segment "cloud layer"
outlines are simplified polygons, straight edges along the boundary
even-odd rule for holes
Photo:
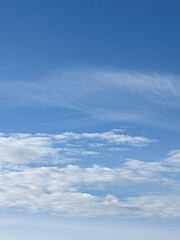
[[[120,148],[122,150],[124,145],[129,148],[136,147],[142,147],[153,142],[151,139],[140,136],[132,136],[124,134],[121,131],[114,130],[101,133],[81,133],[65,132],[61,134],[1,134],[0,139],[0,149],[1,153],[0,160],[1,165],[0,184],[0,208],[10,208],[21,209],[32,211],[45,211],[52,212],[63,215],[88,216],[116,215],[132,217],[180,217],[180,205],[179,186],[178,179],[180,171],[179,165],[180,159],[179,150],[174,150],[169,153],[168,157],[161,161],[154,161],[150,162],[134,159],[124,159],[117,168],[107,167],[98,165],[86,166],[82,167],[77,164],[69,164],[69,161],[80,160],[86,162],[88,157],[103,158],[99,151],[101,147],[111,155],[114,149]]]
[[[161,185],[167,185],[167,189],[172,187],[174,183],[171,179],[162,177],[161,173],[167,171],[173,173],[175,169],[165,168],[162,167],[158,169],[153,168],[149,170],[144,170],[143,167],[131,167],[128,163],[128,168],[125,163],[125,166],[113,169],[99,166],[93,166],[89,168],[81,168],[76,165],[69,165],[63,168],[52,167],[26,168],[17,171],[9,170],[5,170],[1,171],[0,182],[1,180],[0,193],[0,208],[15,208],[36,211],[47,211],[66,215],[85,216],[92,216],[111,215],[147,217],[157,216],[162,217],[180,217],[180,211],[178,211],[180,205],[180,196],[173,193],[167,195],[151,194],[141,196],[121,198],[117,196],[107,193],[113,185],[118,185],[120,189],[122,185],[133,185],[139,183],[154,183]],[[90,189],[100,189],[104,186],[103,194],[97,195],[89,193]],[[140,165],[144,165],[143,161]]]

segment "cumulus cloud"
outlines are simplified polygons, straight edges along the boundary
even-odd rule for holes
[[[52,139],[47,136],[42,136],[27,134],[11,134],[9,135],[1,134],[0,139],[0,153],[1,151],[0,160],[1,164],[11,163],[14,164],[27,164],[32,162],[36,162],[37,163],[40,161],[47,159],[57,159],[59,150],[58,148],[53,148],[52,145]]]
[[[110,143],[123,144],[127,144],[135,146],[143,146],[148,144],[149,143],[153,142],[153,140],[143,137],[137,137],[139,136],[133,137],[128,135],[120,134],[115,133],[117,132],[109,131],[111,132],[99,133],[84,133],[80,136],[91,139],[96,139],[105,140],[109,142]]]
[[[107,151],[110,155],[122,150],[126,149],[125,144],[128,148],[137,147],[141,147],[154,141],[143,136],[131,136],[116,130],[106,132],[84,133],[65,132],[60,134],[47,134],[43,133],[35,134],[0,134],[0,208],[10,208],[21,209],[32,211],[47,211],[66,215],[87,216],[117,215],[126,216],[134,216],[149,217],[153,216],[166,217],[179,217],[180,213],[176,210],[180,202],[178,193],[179,189],[178,176],[180,172],[179,163],[179,150],[174,150],[169,153],[168,157],[161,161],[156,161],[148,162],[136,159],[125,159],[119,163],[118,167],[110,167],[98,165],[86,165],[70,164],[67,162],[80,159],[85,162],[89,158],[102,158],[103,154],[99,151]],[[158,187],[166,190],[159,193]],[[145,191],[140,190],[142,185]],[[132,190],[135,186],[136,193]],[[170,201],[176,201],[175,205]],[[62,166],[58,163],[64,163]]]
[[[77,165],[68,165],[65,167],[32,167],[28,166],[20,167],[14,170],[5,168],[1,169],[0,180],[0,207],[23,209],[33,211],[48,211],[66,215],[85,216],[94,216],[111,215],[149,217],[155,216],[164,217],[179,217],[180,213],[177,209],[180,204],[180,198],[178,194],[158,195],[153,194],[138,196],[138,191],[135,197],[128,197],[114,196],[111,192],[111,188],[116,186],[120,188],[125,185],[128,186],[134,184],[154,183],[162,186],[168,184],[169,191],[175,182],[175,179],[162,176],[161,174],[167,172],[174,173],[174,168],[169,167],[163,162],[145,162],[131,159],[124,162],[121,167],[116,168],[112,168],[95,165],[91,167],[81,167]],[[91,194],[91,189],[101,190],[98,195]]]
[[[104,196],[96,196],[91,194],[84,190],[83,192],[78,189],[82,183],[95,184],[98,182],[119,181],[123,177],[119,171],[95,166],[91,168],[82,169],[77,166],[68,166],[65,168],[60,169],[56,168],[28,168],[20,171],[2,172],[0,178],[1,182],[0,189],[0,207],[24,209],[34,211],[48,211],[66,215],[85,216],[93,216],[112,215],[150,217],[154,216],[165,217],[180,217],[180,211],[178,211],[180,205],[180,197],[177,195],[167,195],[163,196],[157,195],[149,195],[124,198],[119,199],[119,198],[111,194],[107,194]]]
[[[89,156],[98,154],[96,147],[93,147],[93,145],[89,148],[83,145],[80,141],[84,140],[86,145],[90,144],[101,144],[105,143],[109,146],[125,144],[125,145],[138,146],[144,146],[154,141],[145,137],[137,136],[133,136],[118,134],[117,132],[109,131],[110,132],[98,133],[81,133],[65,132],[61,134],[4,134],[2,133],[0,137],[0,153],[1,151],[0,160],[0,164],[24,164],[35,163],[37,164],[42,162],[47,163],[67,162],[71,160],[77,160],[80,156],[89,155]]]
[[[134,146],[143,146],[153,142],[154,140],[141,136],[131,136],[123,134],[119,134],[116,129],[111,131],[99,133],[98,132],[94,133],[80,133],[66,132],[62,134],[53,136],[58,140],[62,140],[60,141],[67,140],[71,140],[76,139],[74,140],[80,139],[84,139],[106,141],[109,143],[122,144],[126,144]]]

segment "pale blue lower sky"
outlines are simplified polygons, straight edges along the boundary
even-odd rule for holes
[[[153,220],[149,219],[134,219],[104,218],[71,218],[46,215],[39,215],[35,214],[29,215],[19,214],[9,215],[11,216],[1,214],[0,219],[0,239],[13,240],[55,240],[59,239],[68,240],[85,240],[83,239],[92,240],[132,240],[130,239],[137,240],[141,239],[152,240],[161,240],[159,239],[167,240],[171,239],[175,240],[179,240],[180,231],[178,221],[174,220],[170,220],[156,219]]]

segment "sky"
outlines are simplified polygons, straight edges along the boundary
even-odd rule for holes
[[[179,142],[180,128],[179,124],[180,112],[180,43],[180,2],[176,0],[65,0],[58,1],[36,0],[23,1],[1,0],[0,5],[0,240],[54,240],[58,239],[69,240],[100,240],[137,240],[141,239],[154,240],[177,240],[180,233],[180,147]]]

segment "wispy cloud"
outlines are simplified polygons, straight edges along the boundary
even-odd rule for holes
[[[168,117],[158,111],[159,108],[170,109],[173,111],[179,110],[180,100],[180,87],[179,76],[173,75],[149,73],[128,72],[118,71],[92,70],[71,70],[58,73],[38,81],[25,82],[25,81],[0,82],[0,99],[6,103],[6,105],[10,104],[21,105],[33,105],[35,104],[69,108],[83,112],[96,119],[111,121],[134,121],[132,122],[142,121],[152,123],[157,123],[162,121],[172,125],[174,116]]]
[[[167,95],[180,96],[179,92],[180,88],[180,85],[178,80],[179,76],[164,74],[150,73],[128,72],[120,72],[116,71],[112,72],[104,71],[106,72],[99,72],[99,75],[104,77],[109,83],[125,90],[135,91],[143,94],[149,92],[150,92],[157,95],[161,95],[163,94],[167,96]]]
[[[19,100],[23,99],[25,104],[35,102],[43,104],[48,104],[70,106],[76,108],[76,106],[83,107],[83,103],[90,106],[90,97],[96,97],[96,99],[107,99],[108,95],[104,98],[103,93],[111,93],[113,89],[113,94],[118,94],[118,92],[130,92],[141,94],[145,97],[149,97],[148,93],[157,96],[169,96],[180,97],[180,89],[179,76],[173,75],[167,75],[151,73],[128,72],[118,71],[109,71],[87,70],[72,70],[65,72],[57,73],[42,80],[29,82],[23,81],[1,81],[0,85],[1,87],[0,94],[2,98],[11,97],[10,101],[15,98],[19,104]],[[111,98],[112,94],[110,94]]]
[[[166,159],[167,163],[168,163],[172,165],[180,165],[180,150],[172,150],[171,152],[170,150],[169,157]]]

